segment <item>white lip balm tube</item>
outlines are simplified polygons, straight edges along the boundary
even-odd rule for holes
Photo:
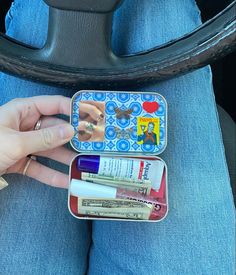
[[[83,197],[100,198],[105,198],[112,199],[116,198],[116,188],[109,186],[102,185],[84,181],[75,179],[73,179],[71,180],[70,191],[71,195],[79,197]]]
[[[153,205],[156,211],[160,210],[161,206],[161,205],[166,206],[166,204],[158,202],[157,199],[153,197],[148,195],[146,196],[139,193],[128,190],[121,188],[117,188],[89,182],[79,180],[75,179],[71,180],[70,190],[70,194],[73,196],[79,197],[102,198],[113,199],[117,198],[122,199],[128,199],[137,201]]]

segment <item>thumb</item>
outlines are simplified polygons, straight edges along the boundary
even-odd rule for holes
[[[63,145],[72,139],[74,135],[74,129],[71,125],[67,123],[68,124],[63,124],[52,127],[41,129],[36,131],[22,132],[20,133],[21,137],[23,140],[22,144],[24,145],[24,151],[25,151],[27,155],[38,152],[43,151],[49,150],[57,147]]]

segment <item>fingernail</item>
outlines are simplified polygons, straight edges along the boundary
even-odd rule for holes
[[[73,127],[69,124],[64,124],[66,125],[61,125],[59,128],[60,137],[65,140],[70,139],[74,136],[75,132]]]
[[[98,118],[97,120],[98,122],[104,119],[104,115],[101,113]]]

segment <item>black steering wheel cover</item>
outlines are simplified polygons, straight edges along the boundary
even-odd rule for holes
[[[236,47],[236,1],[233,1],[229,6],[216,16],[199,27],[192,32],[180,38],[159,47],[133,55],[117,57],[110,64],[101,64],[101,68],[86,68],[72,67],[54,64],[46,62],[40,54],[41,49],[36,49],[23,44],[9,38],[3,34],[0,34],[0,70],[13,75],[33,81],[45,83],[51,85],[69,88],[89,88],[93,87],[102,88],[123,88],[132,85],[141,85],[147,82],[151,83],[155,81],[171,78],[177,75],[189,72],[204,66],[233,51]]]

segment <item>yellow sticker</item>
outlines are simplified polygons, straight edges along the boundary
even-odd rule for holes
[[[160,140],[160,118],[139,117],[138,117],[137,120],[137,143],[139,144],[143,144],[158,145]]]

